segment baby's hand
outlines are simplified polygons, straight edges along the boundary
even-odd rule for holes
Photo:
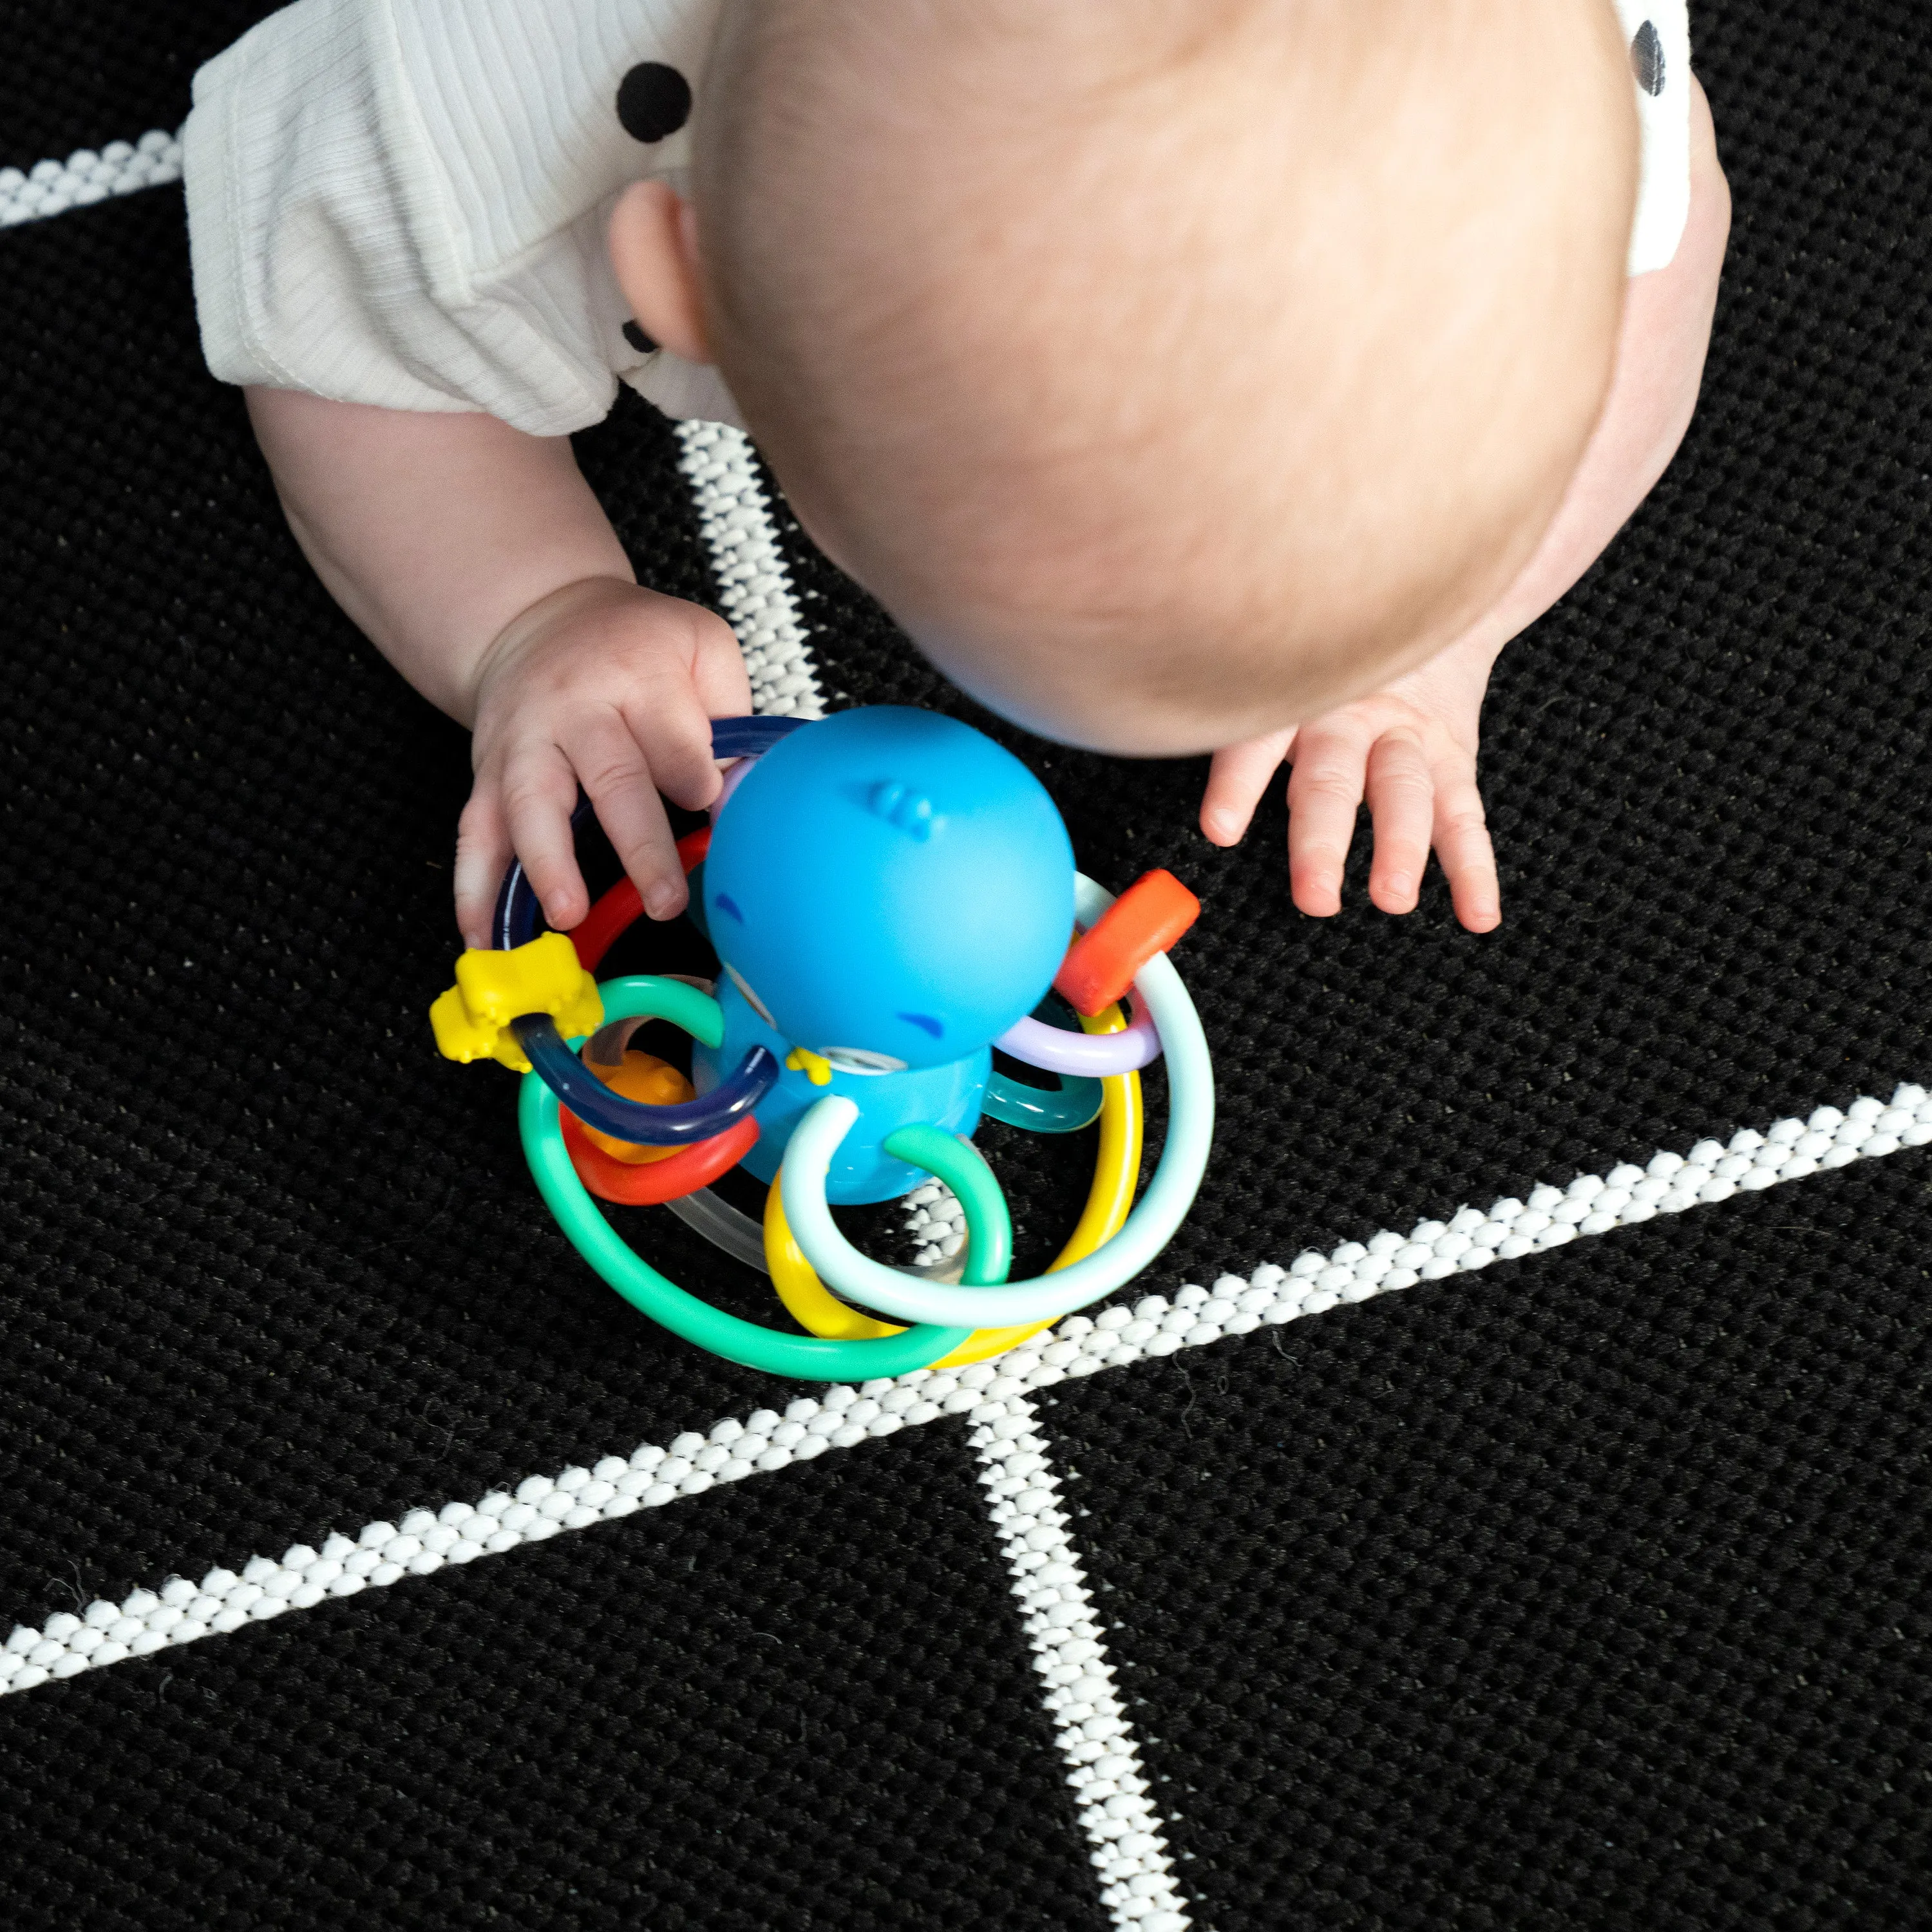
[[[542,600],[505,629],[481,658],[473,686],[473,790],[460,823],[454,874],[457,916],[466,945],[488,946],[493,903],[513,851],[522,860],[551,927],[568,931],[586,915],[590,898],[575,860],[570,820],[580,783],[651,917],[667,920],[683,908],[688,895],[660,791],[691,810],[703,809],[716,798],[722,778],[710,751],[710,719],[750,710],[750,691],[739,646],[730,628],[712,612],[612,577],[573,583]]]
[[[1448,880],[1457,917],[1471,932],[1488,932],[1501,922],[1496,868],[1475,775],[1480,712],[1495,648],[1452,648],[1381,692],[1299,726],[1216,753],[1201,811],[1202,830],[1213,843],[1232,846],[1245,834],[1258,802],[1284,758],[1293,765],[1288,786],[1289,862],[1294,902],[1303,913],[1328,917],[1340,912],[1342,869],[1354,836],[1358,808],[1366,796],[1373,818],[1375,848],[1369,896],[1382,911],[1401,914],[1414,909],[1432,844]]]

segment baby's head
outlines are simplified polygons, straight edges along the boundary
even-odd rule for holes
[[[1610,0],[729,0],[700,100],[693,202],[682,224],[627,203],[613,232],[615,258],[644,325],[668,344],[716,359],[800,518],[953,679],[998,710],[1047,735],[1112,750],[1164,754],[1203,751],[1318,713],[1432,654],[1493,602],[1533,550],[1577,464],[1604,396],[1616,344],[1635,184],[1636,129],[1629,69]]]

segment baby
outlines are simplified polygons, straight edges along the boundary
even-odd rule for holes
[[[458,841],[457,916],[474,945],[512,849],[560,928],[587,910],[568,821],[580,783],[654,917],[676,914],[686,892],[658,794],[700,809],[720,790],[706,721],[749,708],[733,634],[710,612],[644,590],[574,461],[567,434],[600,419],[624,380],[668,412],[748,427],[807,530],[959,685],[1005,716],[1051,738],[1130,755],[1214,754],[1200,820],[1209,839],[1233,844],[1286,760],[1295,903],[1332,914],[1360,802],[1373,814],[1373,902],[1410,910],[1432,844],[1467,927],[1498,922],[1497,879],[1474,776],[1480,701],[1498,650],[1574,584],[1658,479],[1695,406],[1730,211],[1678,0],[297,0],[202,70],[185,153],[197,298],[212,368],[242,385],[295,534],[340,604],[424,696],[473,728],[476,782]]]

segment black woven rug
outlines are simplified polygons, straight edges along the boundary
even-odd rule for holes
[[[983,1388],[923,1424],[184,1643],[147,1592],[206,1619],[200,1579],[399,1525],[820,1391],[700,1355],[632,1313],[564,1244],[518,1154],[512,1083],[434,1057],[424,1020],[454,950],[448,908],[451,830],[466,788],[463,736],[409,693],[332,608],[285,532],[238,398],[199,358],[178,188],[158,187],[0,231],[0,1924],[14,1928],[1737,1928],[1932,1925],[1932,1159],[1875,1126],[1870,1158],[1090,1377],[1030,1385],[1118,1720],[1084,1756],[1003,1504]],[[1932,16],[1905,0],[1706,0],[1696,10],[1738,220],[1702,411],[1652,502],[1577,592],[1504,658],[1487,721],[1486,788],[1507,922],[1484,939],[1460,931],[1438,884],[1413,917],[1299,918],[1288,902],[1280,800],[1233,854],[1192,830],[1198,765],[1123,765],[1026,740],[960,700],[773,511],[816,673],[830,702],[915,701],[988,724],[1060,801],[1084,868],[1103,880],[1171,866],[1208,910],[1178,955],[1217,1056],[1222,1125],[1210,1178],[1183,1237],[1136,1294],[1265,1270],[1931,1077]],[[194,68],[267,9],[248,0],[6,8],[0,165],[178,124]],[[579,440],[646,582],[716,602],[728,590],[686,472],[691,452],[642,404]],[[1082,1186],[1078,1152],[988,1130],[1036,1267],[1064,1228]],[[748,1307],[748,1281],[656,1210],[623,1218],[662,1265]]]

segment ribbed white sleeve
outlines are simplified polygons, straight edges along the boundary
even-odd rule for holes
[[[716,375],[638,350],[622,333],[630,316],[608,263],[604,231],[610,202],[631,181],[682,172],[688,133],[646,145],[623,129],[615,104],[623,76],[641,62],[673,65],[695,89],[710,39],[716,0],[574,0],[538,9],[524,0],[300,0],[266,20],[198,74],[183,156],[197,303],[207,362],[218,377],[401,410],[488,412],[532,434],[562,434],[602,419],[622,376],[683,416],[736,416]]]

